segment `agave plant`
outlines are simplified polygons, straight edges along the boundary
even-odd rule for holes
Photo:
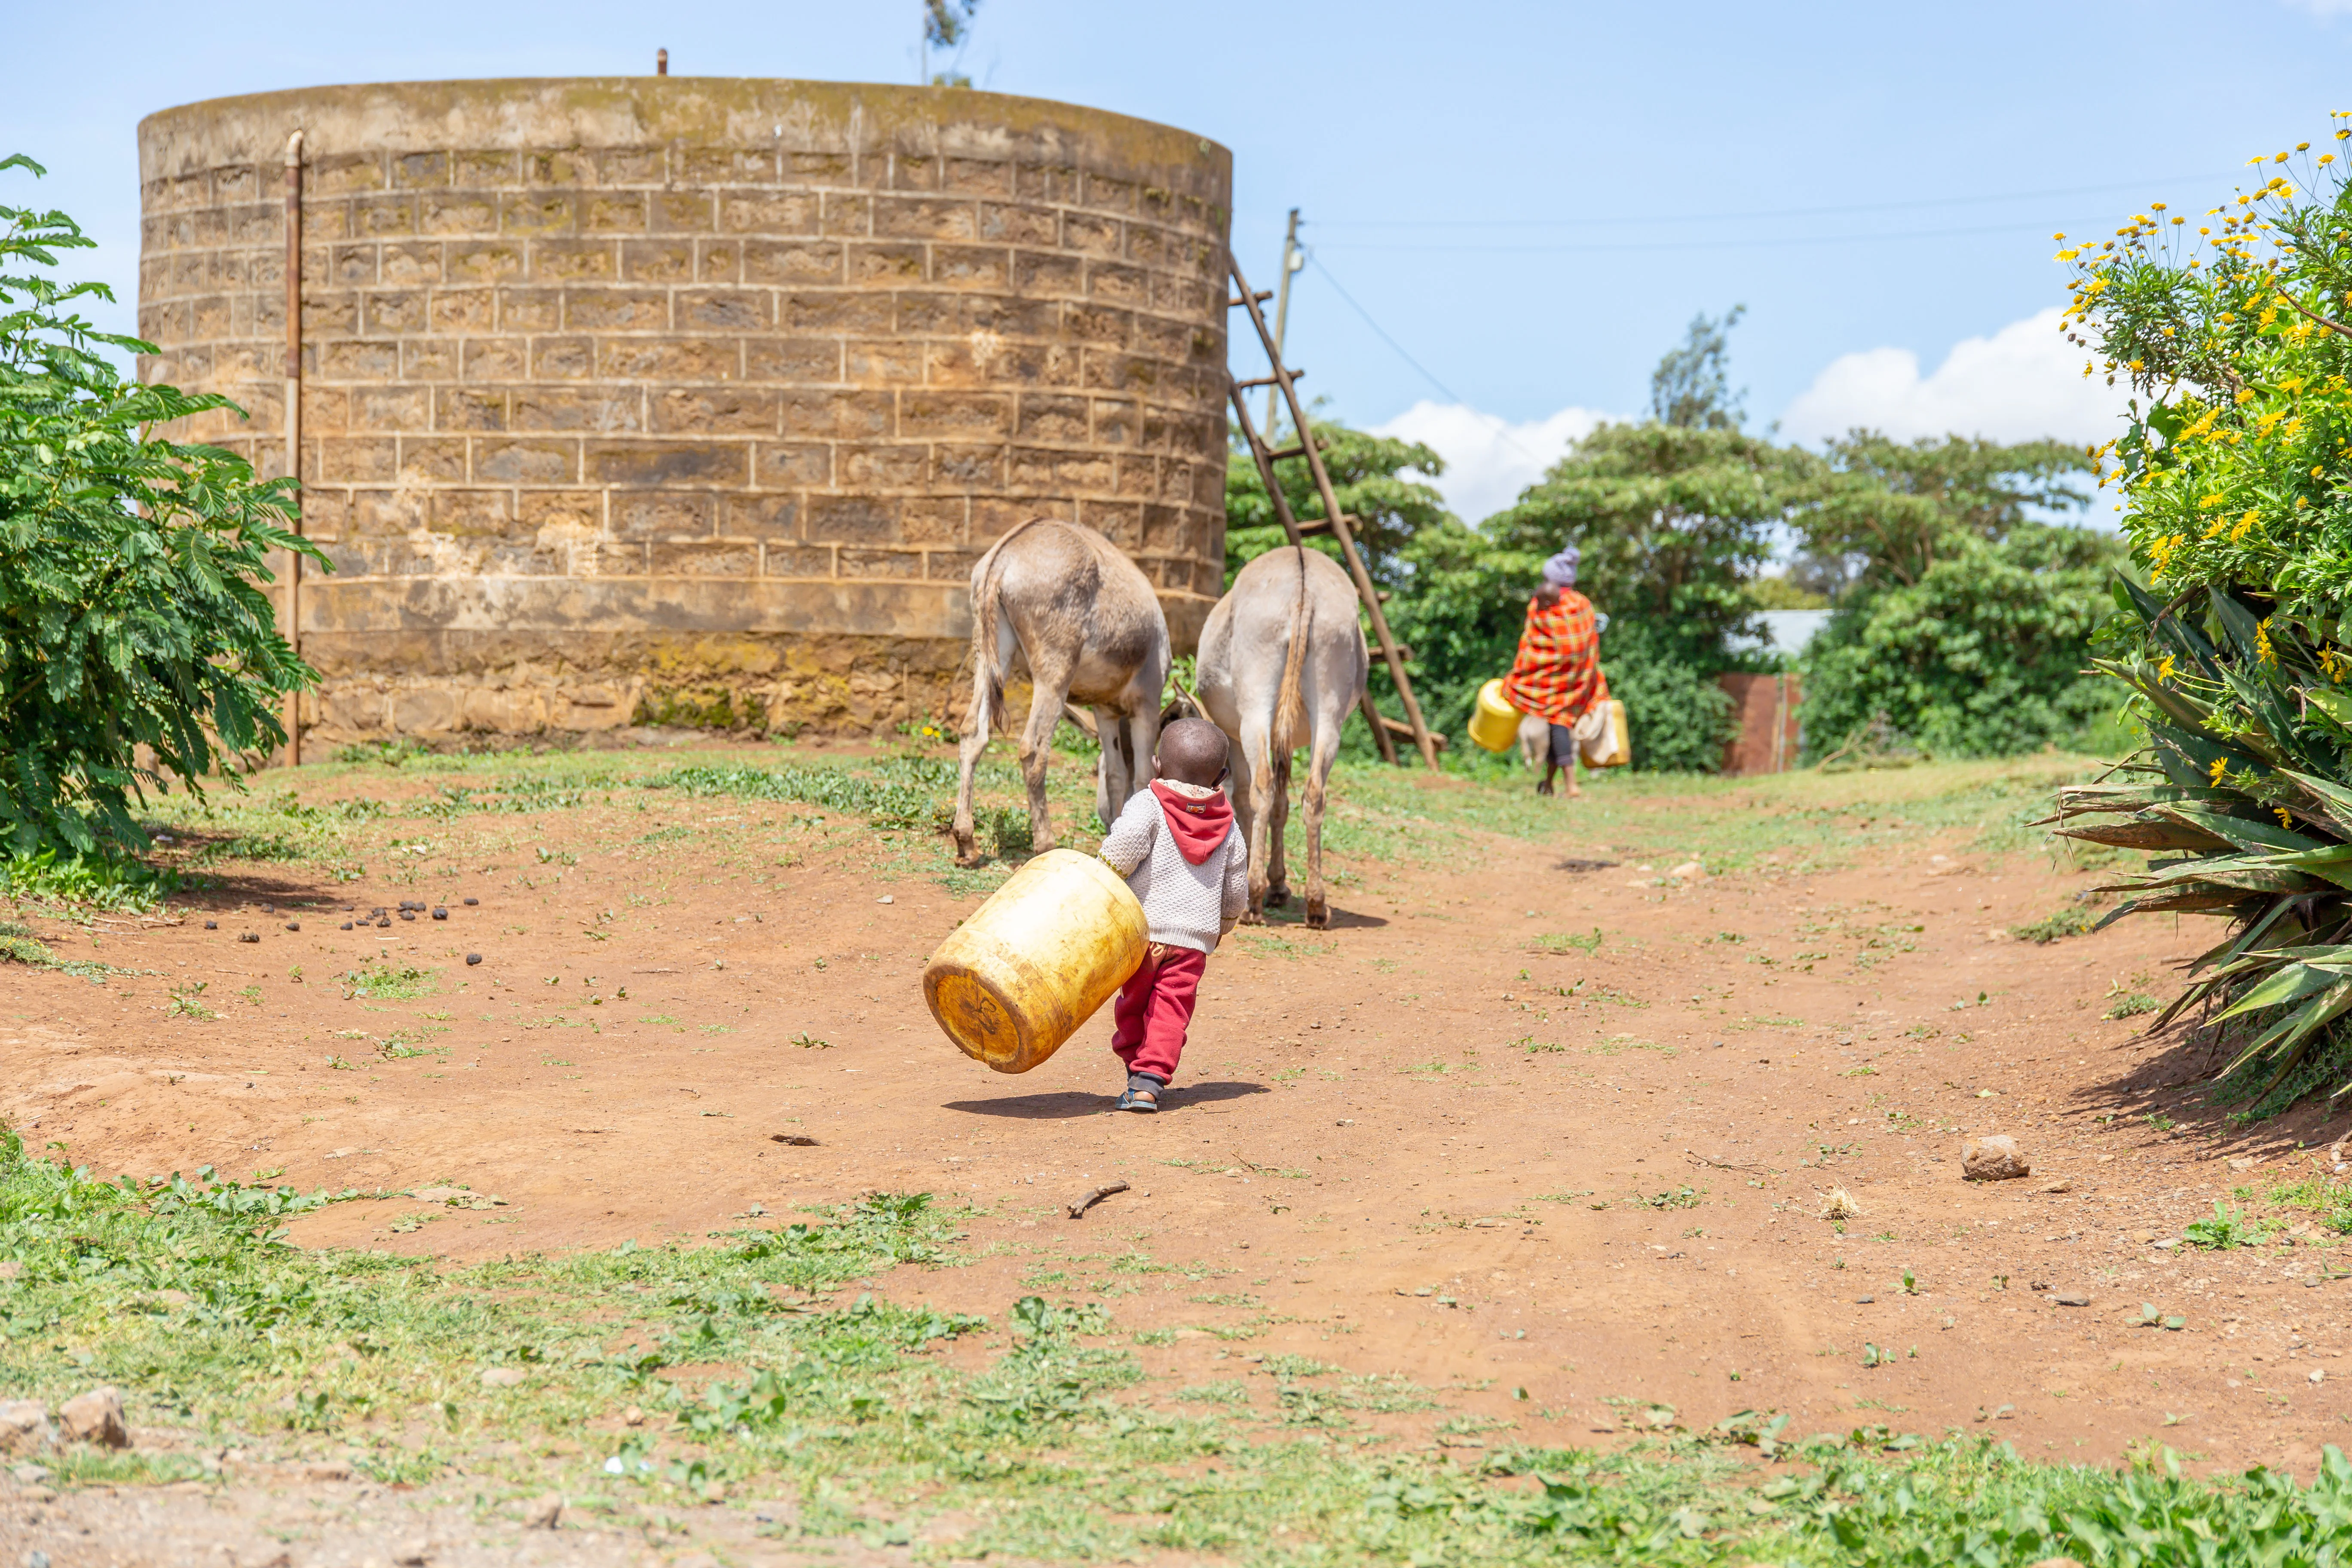
[[[2152,1024],[2158,1028],[2200,1002],[2220,1006],[2217,1022],[2243,1017],[2252,1029],[2223,1074],[2264,1058],[2276,1066],[2254,1103],[2259,1103],[2333,1035],[2328,1026],[2352,1010],[2352,791],[2337,784],[2352,750],[2352,692],[2336,680],[2352,673],[2328,626],[2268,614],[2241,591],[2200,589],[2164,605],[2127,580],[2118,580],[2116,596],[2134,650],[2127,658],[2094,659],[2095,667],[2131,686],[2147,743],[2105,781],[2062,789],[2055,818],[2061,837],[2154,853],[2144,873],[2099,889],[2129,895],[2101,924],[2137,912],[2173,910],[2228,916],[2231,933],[2189,965],[2193,981]],[[2206,613],[2192,623],[2189,611],[2202,597]]]

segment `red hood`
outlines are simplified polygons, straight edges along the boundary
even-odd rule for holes
[[[1164,818],[1187,862],[1201,865],[1222,845],[1232,827],[1234,819],[1231,803],[1222,792],[1214,792],[1203,799],[1192,800],[1169,787],[1164,781],[1153,780],[1150,787],[1161,805]]]

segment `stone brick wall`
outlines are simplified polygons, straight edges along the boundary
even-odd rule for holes
[[[1117,541],[1155,582],[1182,648],[1222,587],[1228,153],[1192,134],[1087,109],[966,90],[669,78],[404,84],[296,90],[190,105],[142,121],[142,335],[158,347],[142,375],[235,397],[250,417],[214,416],[199,432],[283,473],[283,151],[289,132],[304,132],[303,390],[305,528],[337,568],[302,585],[301,644],[327,682],[305,713],[320,740],[390,732],[585,731],[664,719],[877,731],[919,711],[946,712],[969,634],[967,574],[991,540],[1033,514],[1080,521]]]

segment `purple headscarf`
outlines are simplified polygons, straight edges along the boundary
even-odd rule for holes
[[[1576,583],[1581,553],[1576,546],[1569,545],[1546,561],[1542,568],[1542,575],[1546,584],[1561,588],[1573,587]]]

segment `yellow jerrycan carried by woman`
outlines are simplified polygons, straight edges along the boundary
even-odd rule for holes
[[[929,1009],[943,1030],[967,1054],[1001,1073],[1024,1073],[1049,1057],[1134,974],[1145,956],[1150,931],[1140,902],[1126,881],[1097,858],[1057,847],[1030,860],[938,946],[923,972],[923,988]]]
[[[1504,680],[1498,678],[1487,681],[1479,689],[1467,732],[1475,742],[1492,752],[1501,753],[1508,751],[1516,744],[1521,715],[1503,695]]]

